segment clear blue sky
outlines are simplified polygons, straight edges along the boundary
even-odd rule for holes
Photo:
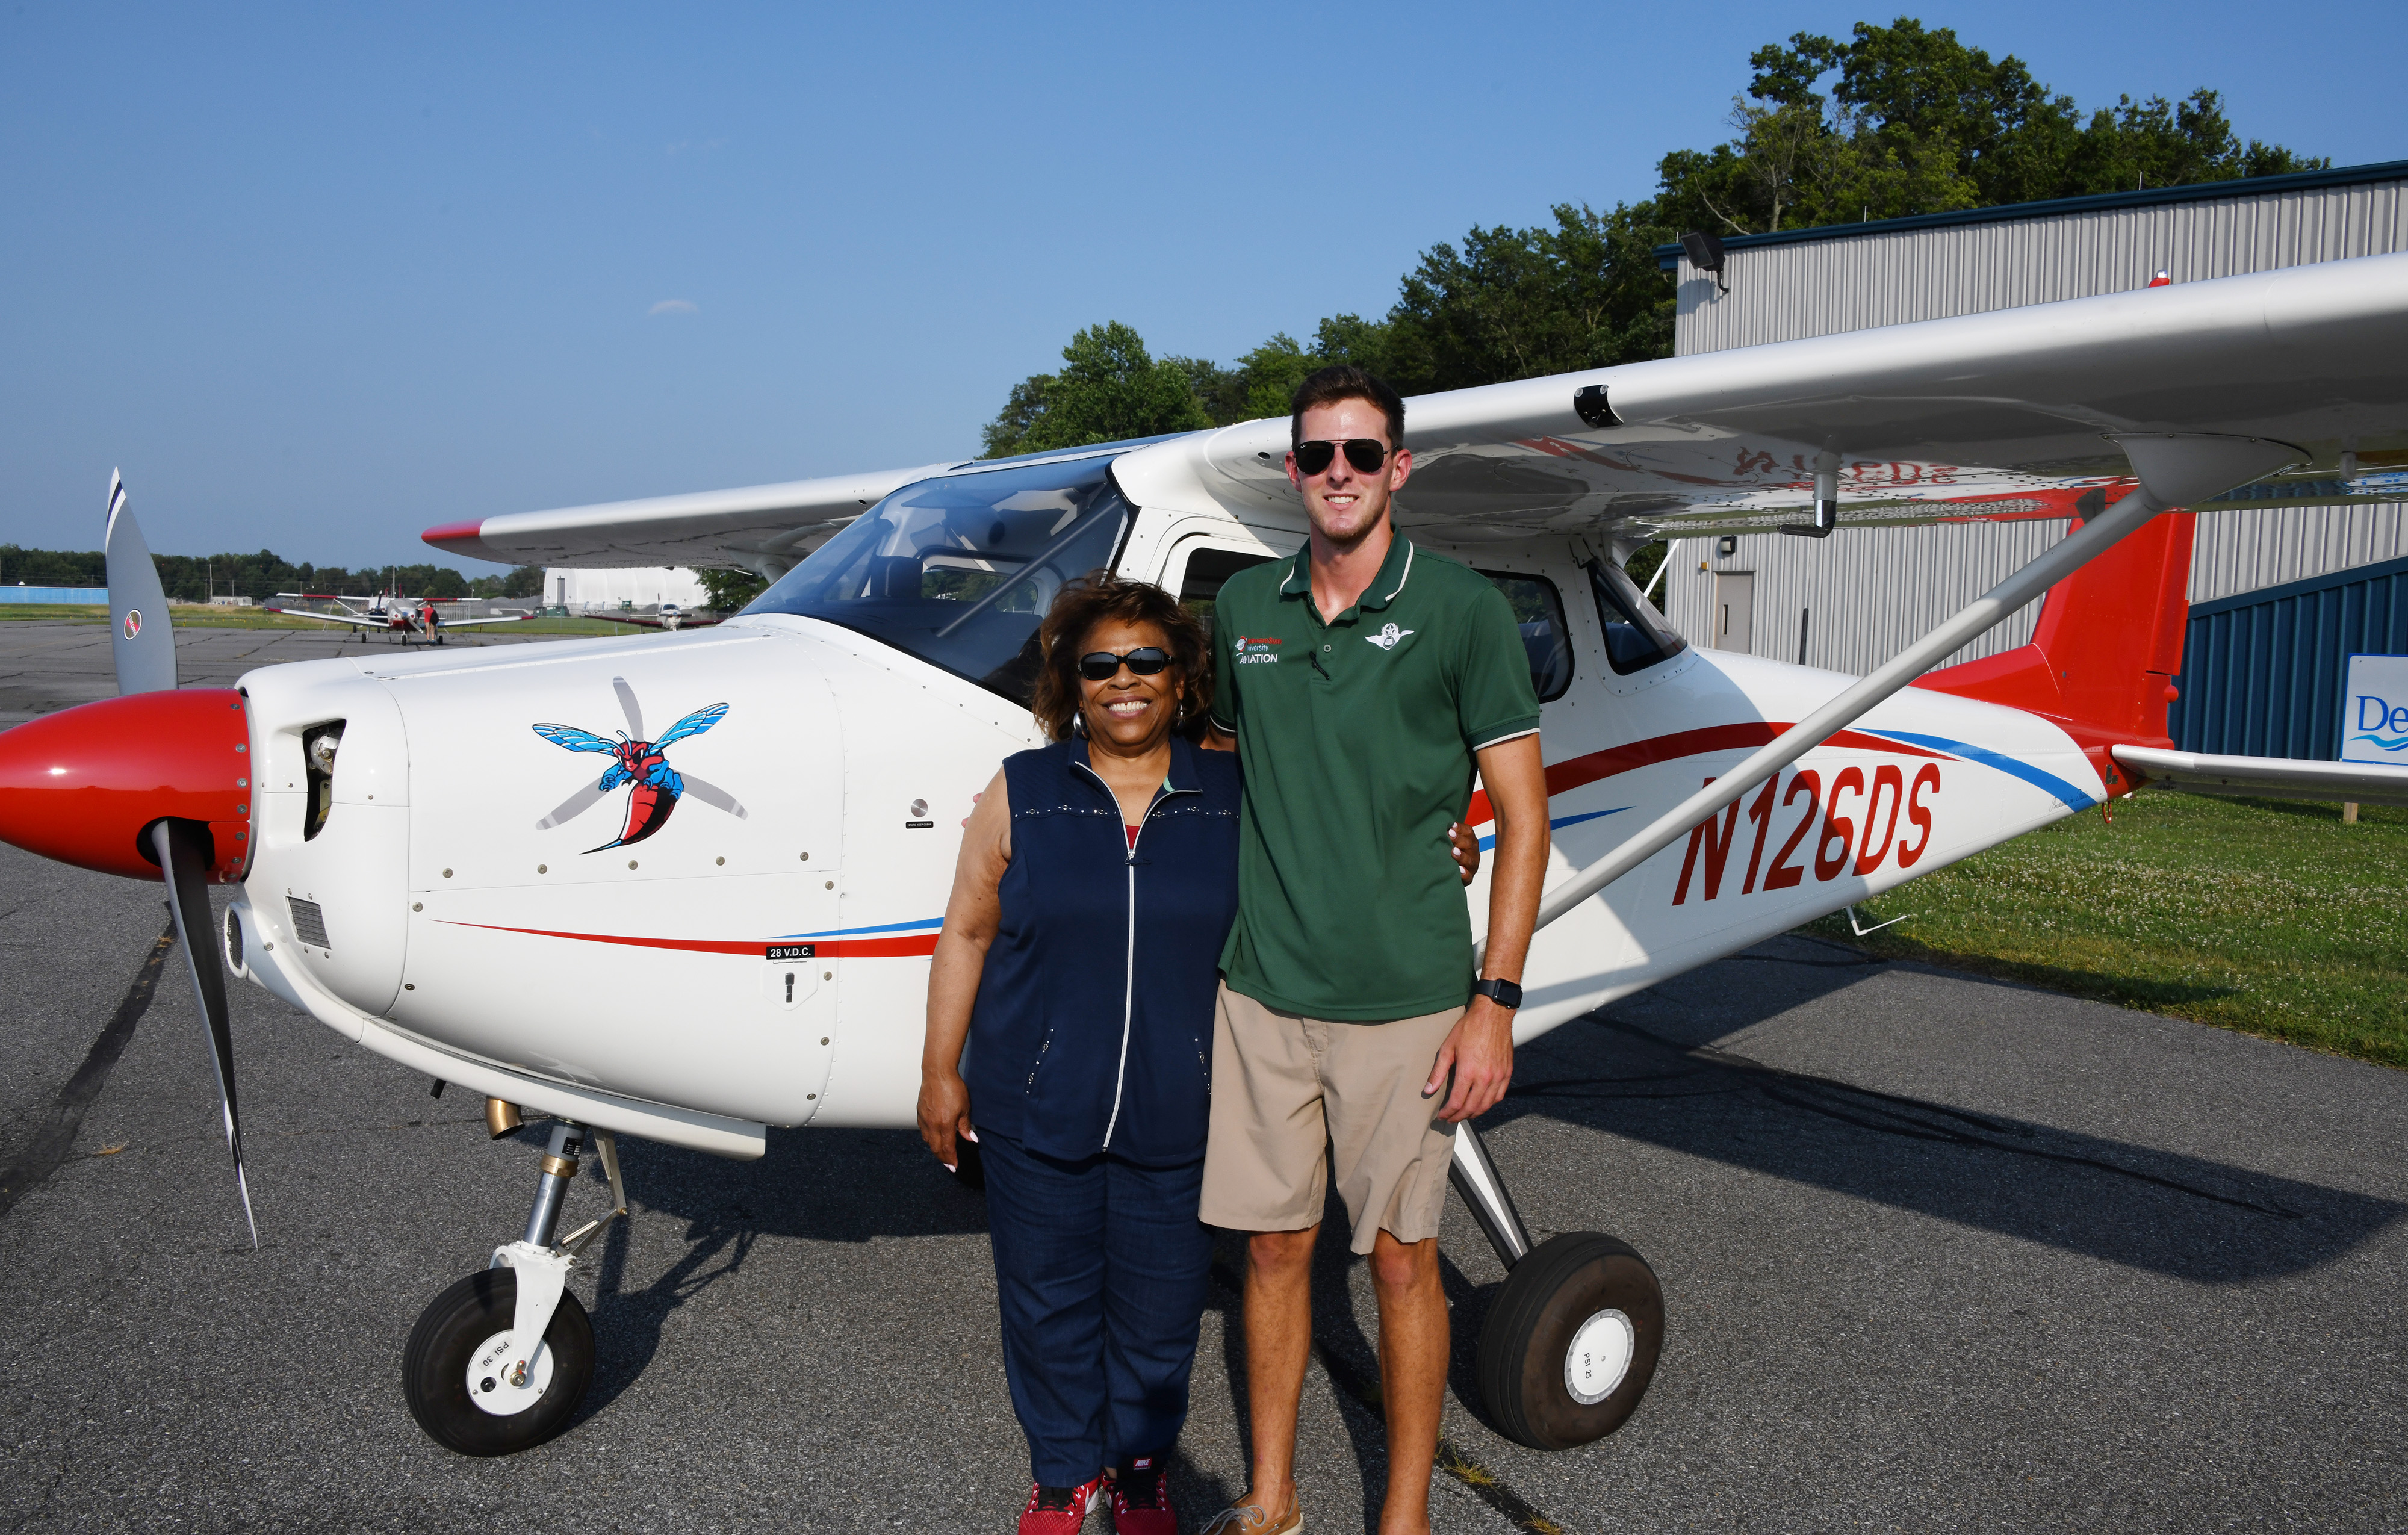
[[[2408,7],[2215,4],[1838,7],[1830,4],[1086,7],[134,7],[0,0],[0,542],[96,548],[107,473],[122,465],[154,549],[193,553],[270,547],[291,559],[353,566],[436,557],[416,537],[434,522],[968,455],[1013,380],[1051,366],[1075,327],[1114,318],[1135,324],[1155,351],[1228,359],[1279,329],[1303,334],[1325,313],[1384,311],[1417,251],[1477,223],[1539,222],[1552,203],[1642,198],[1663,151],[1717,142],[1756,43],[1908,11],[2031,68],[2084,106],[2217,87],[2239,132],[2349,165],[2408,157],[2382,71],[2408,39]]]

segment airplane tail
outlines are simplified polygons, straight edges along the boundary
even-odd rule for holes
[[[2194,538],[2194,518],[2186,512],[2161,514],[2048,591],[2030,643],[2004,653],[1930,672],[1914,686],[2025,710],[2053,719],[2083,748],[2113,796],[2130,793],[2140,784],[2110,753],[2117,745],[2172,748],[2166,723],[2182,661],[2188,610],[2187,589]],[[2086,494],[2079,504],[2082,512],[2094,516],[2126,491]]]

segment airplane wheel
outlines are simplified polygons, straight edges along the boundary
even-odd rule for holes
[[[1495,1427],[1508,1438],[1532,1448],[1556,1451],[1595,1441],[1614,1430],[1634,1412],[1656,1369],[1663,1335],[1663,1298],[1656,1275],[1637,1251],[1612,1238],[1594,1233],[1565,1233],[1541,1243],[1512,1269],[1485,1322],[1479,1341],[1476,1370],[1483,1396]]]
[[[405,1393],[411,1414],[429,1436],[463,1455],[491,1456],[518,1453],[552,1439],[566,1427],[593,1379],[595,1352],[590,1319],[575,1294],[564,1290],[523,1386],[513,1386],[501,1374],[499,1357],[513,1324],[517,1276],[508,1268],[474,1272],[445,1290],[423,1311],[406,1345],[403,1368]]]

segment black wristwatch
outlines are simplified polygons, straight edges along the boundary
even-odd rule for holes
[[[1516,1011],[1521,1007],[1523,999],[1523,988],[1515,982],[1499,979],[1479,981],[1472,989],[1476,995],[1487,997],[1498,1006],[1508,1011]]]

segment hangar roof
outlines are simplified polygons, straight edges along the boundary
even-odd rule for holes
[[[2015,221],[2152,205],[2194,202],[2408,179],[2408,159],[2274,177],[2244,178],[2094,195],[1981,208],[1878,221],[1803,228],[1724,237],[1724,249],[1736,251],[1957,225]],[[1684,251],[1676,241],[1654,248],[1660,270],[1675,270]]]

